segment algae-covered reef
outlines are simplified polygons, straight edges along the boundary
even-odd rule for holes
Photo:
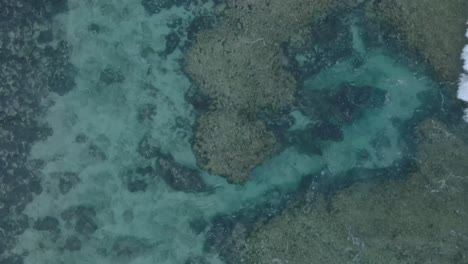
[[[403,41],[403,44],[419,54],[422,58],[428,62],[438,78],[444,81],[457,82],[462,66],[460,58],[460,53],[463,47],[466,43],[464,36],[466,29],[466,21],[468,17],[468,1],[462,0],[433,1],[419,0],[412,1],[402,0],[370,0],[366,2],[365,11],[366,15],[370,22],[379,25],[383,28],[390,28],[398,34],[397,39]]]
[[[298,84],[296,79],[288,69],[290,63],[287,58],[284,49],[285,44],[298,46],[312,24],[325,17],[332,12],[350,7],[354,1],[304,0],[284,1],[276,0],[244,1],[227,1],[218,7],[218,23],[214,29],[198,33],[192,46],[187,53],[186,68],[189,75],[198,85],[200,94],[209,98],[209,111],[201,113],[196,131],[195,140],[193,149],[200,167],[214,174],[219,174],[227,178],[228,182],[241,183],[247,181],[252,169],[269,158],[279,146],[269,131],[259,132],[265,130],[263,122],[257,115],[262,112],[275,113],[289,109],[294,102]],[[244,145],[230,149],[235,143]],[[235,123],[244,125],[233,127]]]
[[[206,109],[200,113],[196,128],[193,149],[200,167],[208,172],[221,175],[233,183],[245,183],[256,166],[267,160],[280,148],[278,140],[271,140],[271,132],[257,133],[256,130],[239,128],[228,132],[229,126],[224,128],[225,120],[221,123],[221,116],[234,118],[233,122],[253,122],[261,126],[263,121],[258,117],[260,113],[272,113],[287,112],[296,101],[297,87],[301,86],[301,80],[289,70],[295,66],[286,51],[302,48],[308,44],[314,26],[333,14],[342,13],[343,15],[359,8],[367,26],[373,27],[380,32],[386,31],[405,48],[417,54],[432,68],[439,80],[455,82],[460,72],[461,66],[459,55],[465,41],[463,37],[467,15],[468,4],[465,0],[431,1],[370,0],[366,1],[297,0],[291,1],[268,0],[256,1],[235,1],[229,0],[218,4],[216,8],[214,28],[197,33],[186,55],[186,71],[196,84],[200,95],[208,101]],[[232,149],[228,148],[237,139],[250,137],[250,144]],[[222,168],[228,162],[230,169]],[[246,155],[246,153],[258,153],[255,155]]]
[[[268,131],[262,121],[256,120],[252,121],[245,119],[234,113],[220,112],[209,112],[200,117],[199,124],[199,133],[197,134],[194,149],[200,151],[198,154],[199,164],[212,170],[222,175],[236,175],[236,178],[231,181],[236,182],[249,178],[249,172],[256,166],[251,161],[263,160],[261,158],[270,156],[274,153],[276,144],[276,139],[272,133]],[[221,140],[222,146],[217,145]]]
[[[466,263],[468,259],[468,224],[466,220],[468,213],[468,207],[466,203],[468,187],[468,166],[465,161],[468,157],[468,144],[436,120],[426,120],[417,127],[417,138],[423,142],[418,148],[416,157],[419,169],[406,180],[395,181],[389,180],[359,183],[340,191],[331,197],[319,195],[312,201],[306,199],[292,206],[281,215],[266,224],[259,224],[256,230],[245,238],[237,240],[238,263],[351,263]]]

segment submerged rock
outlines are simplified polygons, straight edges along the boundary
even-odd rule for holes
[[[344,136],[340,126],[339,126],[327,121],[311,125],[309,125],[304,129],[294,131],[290,133],[291,141],[301,153],[320,155],[323,154],[321,149],[322,145],[321,141],[328,141],[339,142],[343,140]]]
[[[99,26],[99,25],[95,23],[90,23],[92,24],[89,24],[87,28],[90,33],[96,34],[100,33],[102,29],[101,30],[101,26]]]
[[[89,145],[88,150],[89,155],[97,160],[102,161],[108,160],[107,159],[107,155],[104,150],[103,150],[97,145],[93,143]]]
[[[205,183],[200,175],[198,171],[188,168],[182,166],[175,161],[171,155],[167,155],[157,158],[155,164],[161,178],[173,189],[177,191],[192,192],[200,192],[207,191],[208,189]]]
[[[90,235],[94,233],[98,228],[98,227],[95,221],[96,215],[94,208],[90,206],[79,205],[70,207],[61,213],[61,217],[68,225],[73,227],[76,232],[83,235]]]
[[[79,144],[84,143],[88,140],[88,136],[87,138],[86,134],[82,133],[78,133],[75,137],[75,142]]]
[[[54,32],[53,27],[53,15],[66,9],[66,0],[38,1],[27,1],[3,0],[0,4],[0,58],[1,62],[0,73],[0,204],[0,264],[22,264],[24,255],[18,256],[12,252],[18,240],[17,236],[22,233],[29,225],[28,217],[22,214],[27,205],[38,194],[42,192],[40,168],[33,168],[29,162],[31,158],[29,154],[33,144],[40,140],[45,140],[52,132],[41,119],[47,111],[48,103],[44,103],[50,92],[55,92],[60,95],[68,92],[74,85],[73,77],[76,72],[69,60],[71,49],[67,42],[56,41],[53,48],[45,43],[38,45],[38,36],[41,36],[39,41],[50,41],[50,32]]]
[[[15,254],[11,254],[10,256],[0,259],[0,264],[24,264],[23,256],[20,256]]]
[[[131,192],[143,192],[147,190],[148,185],[146,181],[141,179],[132,179],[127,182],[127,189]]]
[[[327,124],[350,124],[364,116],[366,111],[381,107],[385,103],[387,92],[379,88],[368,86],[358,86],[345,82],[336,87],[332,87],[318,90],[313,89],[309,89],[302,91],[303,95],[301,101],[302,108],[301,110],[305,115],[323,121],[321,122],[331,129],[333,128]]]
[[[365,110],[375,108],[382,106],[385,101],[386,95],[386,91],[384,90],[368,86],[357,86],[347,83],[343,83],[338,89],[337,91],[328,96],[328,102],[338,110],[338,114],[348,123],[360,118],[364,114]]]
[[[47,43],[52,41],[53,39],[53,34],[52,30],[45,30],[47,31],[42,31],[39,35],[37,39],[38,43]]]
[[[326,122],[321,122],[316,125],[312,128],[313,130],[313,134],[315,134],[319,139],[323,140],[327,140],[337,142],[339,142],[343,140],[344,136],[340,126],[334,124],[330,122],[324,121]]]
[[[155,158],[159,155],[161,155],[161,151],[152,137],[148,134],[146,134],[140,141],[138,144],[137,151],[141,156],[147,159]]]
[[[77,251],[81,249],[82,244],[80,239],[76,236],[70,236],[65,240],[64,249],[68,250],[69,251]]]
[[[196,218],[198,219],[194,219],[189,222],[189,225],[193,232],[198,235],[199,234],[203,232],[206,228],[208,224],[206,220],[203,218]]]
[[[173,6],[180,6],[186,1],[184,0],[142,0],[141,3],[147,13],[150,15],[156,14],[162,11],[162,10],[171,8]]]
[[[353,53],[352,46],[352,36],[346,21],[343,17],[342,13],[332,15],[315,25],[313,25],[311,33],[305,36],[305,45],[299,49],[290,51],[294,55],[298,65],[297,69],[303,79],[305,79],[313,75],[318,73],[324,69],[331,67],[339,60],[348,56]]]
[[[127,176],[126,174],[126,179],[127,189],[131,192],[145,192],[148,186],[148,179],[152,177],[153,177],[154,171],[152,167],[151,166],[147,166],[145,167],[141,167],[137,168],[133,173],[133,171],[129,171]]]
[[[234,228],[235,230],[237,220],[235,216],[230,216],[218,215],[220,216],[215,216],[212,220],[210,227],[206,234],[206,238],[204,248],[205,251],[210,252],[219,252],[223,251],[231,245],[232,245],[232,235]]]
[[[29,226],[28,217],[24,214],[22,214],[18,216],[15,216],[15,218],[8,218],[4,216],[3,217],[0,221],[0,227],[3,231],[4,229],[4,234],[8,236],[16,236],[22,233],[28,228],[31,226]],[[39,219],[39,221],[43,221],[45,219]]]
[[[184,264],[209,264],[209,263],[205,258],[198,256],[196,257],[192,257],[187,260]]]
[[[129,260],[133,259],[147,252],[152,248],[151,244],[147,241],[143,239],[132,236],[118,236],[112,245],[111,252],[112,255],[120,260],[124,259]]]
[[[142,123],[145,123],[153,121],[153,119],[156,114],[157,106],[153,104],[147,103],[149,104],[145,104],[139,107],[137,113],[137,120]]]
[[[51,177],[55,178],[58,182],[58,187],[61,194],[65,194],[69,192],[76,184],[80,182],[80,179],[77,173],[69,171],[65,171],[63,172],[57,172],[51,173]]]
[[[313,130],[314,129],[307,128],[299,131],[295,131],[291,133],[291,142],[296,148],[300,153],[309,154],[319,155],[323,155],[321,143],[319,139],[314,135]]]
[[[100,77],[99,80],[105,84],[108,85],[114,84],[121,83],[125,80],[125,76],[123,74],[121,70],[112,68],[111,67],[107,67],[100,73]]]
[[[169,33],[171,34],[166,35],[165,40],[166,40],[165,49],[160,55],[164,56],[165,57],[173,53],[177,48],[180,42],[180,38],[177,33],[173,32]]]
[[[212,16],[201,15],[194,18],[190,23],[187,29],[187,37],[189,41],[192,41],[199,32],[213,28],[216,22],[216,17]]]
[[[76,84],[74,79],[77,74],[77,70],[73,64],[69,60],[69,54],[72,48],[69,43],[62,41],[61,40],[58,44],[56,49],[50,52],[51,63],[46,66],[53,72],[48,78],[48,83],[50,91],[54,92],[61,96],[65,95],[74,88]]]
[[[147,59],[156,54],[156,51],[151,47],[147,46],[143,48],[142,48],[140,52],[140,56],[143,58]]]
[[[57,218],[51,216],[47,216],[38,219],[34,222],[33,227],[35,230],[42,231],[48,231],[57,233],[60,232],[60,224]]]

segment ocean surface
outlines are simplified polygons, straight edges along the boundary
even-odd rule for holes
[[[419,150],[423,140],[416,130],[424,120],[437,120],[452,134],[467,143],[466,127],[463,123],[463,103],[457,99],[457,85],[439,79],[426,62],[401,42],[386,41],[384,33],[371,31],[358,7],[343,15],[333,14],[313,33],[320,37],[335,32],[331,41],[321,40],[306,47],[289,51],[288,57],[292,66],[285,70],[293,72],[298,80],[297,103],[268,120],[275,124],[268,128],[280,139],[281,145],[269,159],[257,165],[245,184],[231,184],[222,177],[200,169],[192,148],[199,112],[189,95],[196,93],[198,84],[186,70],[186,54],[192,47],[198,32],[215,28],[222,16],[216,13],[223,1],[116,0],[108,1],[43,1],[6,1],[1,11],[4,30],[0,33],[2,72],[0,91],[1,108],[0,175],[2,182],[0,208],[0,263],[55,264],[107,263],[162,264],[244,263],[230,247],[261,229],[263,224],[289,212],[291,208],[312,196],[334,196],[350,186],[376,180],[406,181],[418,168]],[[465,75],[460,76],[458,98],[467,100],[467,48],[464,49]],[[468,171],[464,171],[463,180],[457,195],[467,198]],[[465,226],[460,228],[460,239],[468,245],[468,234]],[[462,252],[458,259],[448,263],[468,263],[468,254]],[[275,260],[261,263],[300,263],[293,261]],[[468,221],[468,207],[458,209]],[[411,261],[409,257],[398,263],[432,263]],[[442,153],[440,159],[451,158]]]

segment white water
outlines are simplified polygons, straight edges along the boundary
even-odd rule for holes
[[[462,53],[461,58],[464,62],[464,66],[463,67],[464,73],[461,74],[458,93],[458,98],[466,102],[468,102],[468,45],[466,45],[463,50]],[[468,123],[468,109],[465,110],[464,120]],[[468,40],[468,29],[465,35]]]

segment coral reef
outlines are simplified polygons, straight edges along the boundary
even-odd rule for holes
[[[73,89],[75,70],[69,61],[69,55],[71,47],[68,43],[56,40],[53,34],[52,25],[52,16],[67,10],[67,2],[62,0],[16,1],[5,0],[0,2],[0,58],[1,62],[0,71],[0,203],[0,228],[2,235],[0,242],[0,263],[22,263],[22,257],[10,252],[16,242],[16,236],[23,233],[29,226],[27,217],[23,212],[26,206],[35,196],[43,191],[39,170],[44,166],[44,162],[40,160],[33,161],[29,160],[30,151],[33,144],[48,137],[53,132],[43,122],[37,121],[43,114],[46,107],[44,100],[51,91],[61,96]],[[54,39],[55,45],[48,45]]]
[[[258,225],[257,230],[237,242],[238,263],[347,263],[351,262],[368,263],[464,263],[468,261],[468,226],[466,220],[468,209],[466,205],[468,186],[467,144],[436,120],[426,120],[417,127],[418,140],[422,142],[418,147],[416,158],[420,169],[411,174],[407,180],[394,180],[366,181],[344,189],[332,196],[318,195],[313,202],[306,200],[292,206],[282,214],[264,225]]]
[[[460,52],[466,43],[464,36],[466,29],[468,2],[464,0],[434,1],[418,0],[414,1],[394,0],[372,0],[366,2],[366,13],[368,18],[374,23],[383,25],[394,29],[401,35],[401,39],[412,49],[418,52],[431,66],[440,79],[450,81],[457,81],[462,67],[462,63],[460,59]]]
[[[264,132],[262,121],[257,117],[260,112],[277,112],[288,109],[295,100],[297,82],[292,73],[287,70],[290,64],[284,51],[286,46],[299,47],[305,43],[304,38],[310,31],[311,25],[323,19],[331,12],[349,7],[357,2],[352,0],[339,2],[326,0],[296,0],[286,2],[277,0],[247,1],[235,1],[231,0],[217,6],[219,20],[214,29],[198,32],[193,44],[187,53],[186,64],[186,71],[197,84],[201,95],[209,98],[209,111],[202,112],[198,124],[194,146],[194,151],[200,167],[212,173],[224,176],[231,182],[242,183],[246,181],[253,168],[270,157],[276,143],[269,132]],[[233,123],[244,124],[239,127],[233,127]],[[234,120],[225,120],[219,117],[232,118]],[[203,160],[207,156],[213,157],[207,161]]]
[[[264,161],[274,153],[277,147],[277,142],[275,136],[267,130],[263,122],[259,120],[251,120],[242,117],[236,113],[216,111],[206,113],[200,117],[193,147],[194,151],[198,156],[198,161],[201,166],[210,172],[226,176],[229,182],[234,183],[244,183],[248,178],[251,170],[258,164]]]

